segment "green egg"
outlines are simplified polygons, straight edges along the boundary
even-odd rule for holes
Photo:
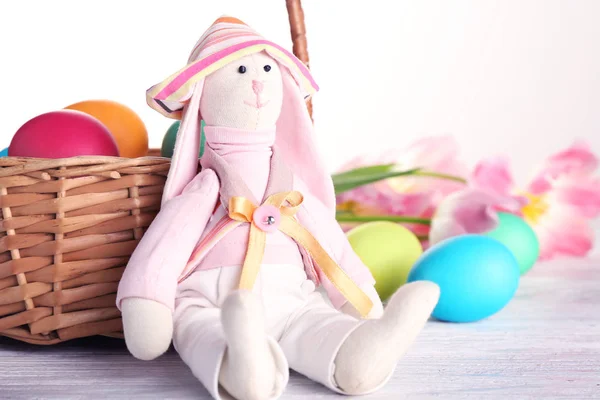
[[[406,283],[410,271],[417,260],[424,252],[420,241],[410,230],[396,223],[384,221],[376,221],[362,224],[347,232],[348,239],[353,249],[362,261],[370,270],[376,281],[375,288],[381,300],[386,301],[401,286]]]
[[[539,241],[534,231],[528,223],[518,216],[510,213],[498,213],[499,219],[499,224],[495,229],[484,234],[499,241],[509,248],[517,260],[521,276],[531,269],[538,259],[540,251]]]
[[[169,128],[163,139],[161,149],[161,156],[164,157],[171,158],[173,154],[174,149],[177,135],[180,125],[180,121],[175,121]],[[204,154],[205,141],[204,128],[205,124],[203,120],[201,122],[201,136],[199,154],[199,158]]]

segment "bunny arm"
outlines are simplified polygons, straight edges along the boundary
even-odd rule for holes
[[[122,301],[127,298],[141,298],[155,301],[167,306],[173,313],[178,279],[185,267],[193,250],[204,231],[207,223],[211,216],[219,196],[219,179],[212,169],[203,169],[185,188],[181,194],[164,203],[161,209],[135,249],[125,270],[118,287],[116,304],[120,311]]]
[[[304,195],[304,202],[298,214],[299,218],[329,253],[338,264],[348,275],[365,293],[373,303],[373,308],[367,318],[378,318],[383,312],[383,305],[374,287],[375,280],[371,272],[354,251],[349,242],[343,230],[335,218],[323,203],[310,194],[306,186],[302,181],[295,177],[294,182],[294,188]],[[317,269],[320,281],[334,307],[350,314],[358,315],[356,311],[347,301],[339,291],[321,271]]]

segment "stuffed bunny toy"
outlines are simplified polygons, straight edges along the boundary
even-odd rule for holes
[[[334,186],[315,144],[312,125],[305,100],[319,89],[307,69],[293,54],[267,40],[245,24],[232,17],[220,17],[201,37],[191,54],[188,65],[148,91],[148,104],[162,114],[181,121],[160,211],[132,255],[119,286],[116,303],[122,314],[125,339],[129,351],[140,360],[154,360],[172,345],[214,399],[275,399],[281,397],[288,381],[290,368],[340,394],[361,395],[377,391],[390,379],[396,365],[423,328],[438,301],[439,289],[433,282],[414,282],[401,287],[384,308],[374,288],[374,278],[352,249],[336,219]],[[201,121],[205,121],[206,151],[198,161]]]

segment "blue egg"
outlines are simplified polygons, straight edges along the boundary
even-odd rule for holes
[[[8,155],[8,148],[6,148],[0,151],[0,157],[7,157]]]
[[[498,240],[483,235],[464,235],[451,238],[432,246],[417,260],[408,276],[408,282],[423,280],[432,281],[440,286],[440,299],[432,314],[438,320],[450,322],[472,322],[487,318],[504,308],[514,296],[519,285],[520,275],[519,264],[511,251]]]

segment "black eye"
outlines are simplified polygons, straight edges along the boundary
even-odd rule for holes
[[[246,70],[247,70],[245,66],[241,65],[243,66],[241,66],[238,68],[238,72],[242,74],[246,72]]]
[[[264,67],[264,71],[269,72],[271,70],[271,66],[269,65],[265,65]]]

